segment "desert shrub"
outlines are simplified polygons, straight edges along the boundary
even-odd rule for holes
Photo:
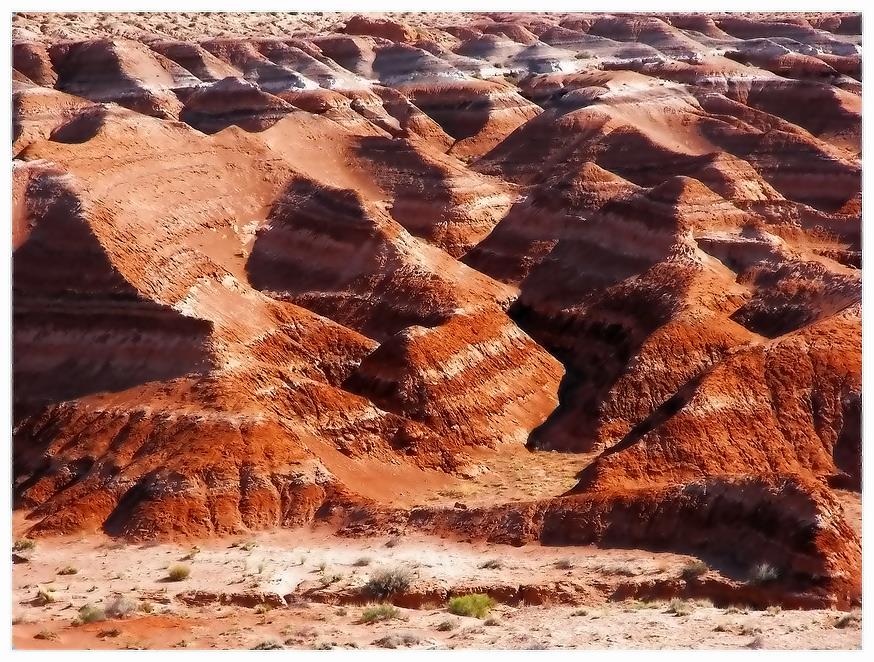
[[[147,601],[140,602],[139,608],[143,613],[150,614],[154,612],[154,606],[151,602]]]
[[[393,548],[399,545],[401,541],[398,537],[392,537],[385,543],[385,547],[389,548]]]
[[[267,641],[263,641],[256,645],[250,650],[276,650],[283,649],[283,645],[279,642],[272,640]]]
[[[857,626],[861,624],[861,617],[859,613],[854,611],[852,612],[843,614],[837,618],[833,624],[833,627],[841,629],[847,628],[853,626]]]
[[[558,569],[568,570],[573,568],[574,566],[573,562],[568,559],[561,559],[555,562],[554,567]]]
[[[579,60],[584,59],[590,59],[594,57],[594,56],[591,52],[587,51],[581,51],[574,55],[574,58]]]
[[[105,608],[105,613],[108,618],[124,618],[135,612],[138,606],[136,601],[121,595],[114,595],[107,604]]]
[[[89,604],[87,604],[79,609],[78,614],[74,622],[75,625],[85,624],[103,621],[106,620],[106,615],[103,608]]]
[[[442,632],[451,631],[457,627],[457,623],[453,621],[445,620],[438,624],[436,627],[437,630]]]
[[[380,600],[384,600],[397,593],[403,592],[408,589],[412,581],[411,573],[404,568],[380,569],[372,575],[364,587],[366,593]]]
[[[478,618],[484,618],[496,604],[495,600],[489,596],[484,594],[471,594],[469,595],[452,597],[448,603],[448,609],[450,613],[463,616],[472,616]]]
[[[668,603],[667,612],[679,616],[683,616],[691,614],[693,610],[693,605],[691,602],[678,598],[674,598]]]
[[[497,626],[501,625],[501,624],[500,620],[494,617],[489,617],[482,623],[486,626]]]
[[[705,562],[699,560],[691,562],[684,566],[681,572],[681,575],[684,580],[688,582],[696,579],[705,574],[709,568]]]
[[[37,595],[33,602],[37,606],[43,606],[55,602],[55,597],[53,591],[50,587],[39,587],[37,591]]]
[[[572,618],[573,617],[579,617],[586,616],[590,613],[587,609],[583,608],[584,609],[578,609],[571,613]]]
[[[59,636],[54,632],[46,630],[42,630],[34,634],[33,638],[39,640],[56,640]]]
[[[498,559],[490,559],[478,565],[479,569],[501,569],[503,566],[503,562]]]
[[[183,581],[189,577],[191,572],[189,566],[182,564],[176,564],[169,567],[167,578],[171,581],[177,582],[178,581]]]
[[[384,648],[395,649],[401,646],[411,646],[420,643],[420,638],[416,635],[412,633],[397,633],[385,636],[373,642],[374,644]]]
[[[773,566],[767,563],[761,563],[754,566],[749,573],[749,582],[753,584],[766,584],[774,581],[779,578],[779,570]]]
[[[371,623],[395,619],[400,615],[400,610],[390,604],[385,603],[370,606],[364,609],[361,616],[361,621],[365,623]]]
[[[353,566],[358,567],[364,567],[370,565],[371,561],[370,557],[361,557],[354,561]]]
[[[272,608],[270,604],[264,603],[260,603],[254,608],[254,612],[259,615],[268,613]]]
[[[57,574],[63,576],[74,575],[78,573],[78,570],[74,567],[70,566],[66,566],[58,570]]]
[[[20,539],[15,541],[13,545],[12,550],[16,552],[30,551],[36,548],[36,541],[29,539]]]

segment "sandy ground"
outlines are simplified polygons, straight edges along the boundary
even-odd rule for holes
[[[678,616],[667,602],[602,601],[589,605],[562,606],[497,605],[486,619],[449,615],[445,604],[426,605],[421,609],[399,609],[396,619],[370,624],[360,621],[365,605],[338,606],[297,600],[274,608],[207,604],[190,607],[175,596],[192,589],[233,594],[260,592],[285,596],[320,581],[336,586],[359,585],[376,569],[405,567],[418,578],[453,583],[551,582],[569,580],[597,585],[633,578],[665,578],[678,575],[691,559],[680,555],[591,548],[499,547],[422,537],[352,539],[335,537],[325,527],[312,530],[269,532],[245,539],[210,540],[193,548],[177,545],[135,545],[119,543],[104,537],[42,539],[26,555],[30,561],[13,565],[13,639],[15,648],[253,648],[260,645],[293,648],[357,648],[382,647],[439,648],[742,648],[847,649],[861,646],[859,615],[825,610],[800,611],[717,608],[705,602],[683,601]],[[82,605],[107,606],[117,594],[125,597],[134,609],[129,616],[81,625],[73,624]],[[167,582],[167,568],[177,562],[189,566],[191,576],[180,582]],[[40,605],[39,591],[49,592],[52,602]],[[500,568],[480,568],[485,561],[499,560]],[[58,574],[69,566],[76,574]]]

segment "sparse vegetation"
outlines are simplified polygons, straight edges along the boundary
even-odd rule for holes
[[[371,557],[360,557],[354,561],[352,565],[356,567],[364,567],[370,565],[371,561]]]
[[[775,581],[779,578],[779,570],[773,566],[767,563],[761,563],[754,566],[751,570],[749,576],[749,582],[756,585],[766,584]]]
[[[176,564],[169,567],[168,569],[167,580],[175,582],[182,581],[188,578],[191,572],[190,567],[184,564]]]
[[[561,559],[555,562],[554,565],[555,568],[563,570],[568,570],[574,568],[573,562],[569,559]]]
[[[188,553],[183,556],[180,560],[183,561],[190,561],[194,559],[197,554],[201,551],[199,547],[195,546],[190,549]]]
[[[78,610],[78,614],[72,623],[75,625],[87,624],[106,620],[106,615],[103,608],[89,604],[86,604]]]
[[[590,613],[587,609],[583,608],[584,609],[578,609],[571,613],[572,618],[573,617],[581,617],[586,616]]]
[[[154,606],[151,602],[147,601],[142,601],[139,606],[139,610],[147,614],[151,614],[154,610]]]
[[[392,537],[385,543],[385,547],[389,548],[393,548],[399,545],[401,541],[398,537]]]
[[[260,615],[265,614],[272,610],[272,606],[266,603],[260,603],[254,608],[254,612]]]
[[[257,548],[257,543],[253,541],[247,541],[240,544],[238,547],[244,551],[252,551],[256,546]]]
[[[679,616],[685,616],[692,613],[694,606],[692,602],[678,598],[674,598],[668,603],[667,612]]]
[[[704,575],[709,569],[706,563],[700,560],[696,560],[691,562],[684,566],[681,572],[681,577],[687,582],[695,580]]]
[[[138,605],[134,600],[118,594],[111,598],[105,608],[105,614],[110,618],[125,618],[136,611]]]
[[[33,638],[39,640],[57,640],[58,636],[57,633],[51,631],[45,630],[41,630],[35,634]]]
[[[457,623],[455,621],[445,620],[438,624],[436,627],[437,630],[443,632],[451,631],[457,627]]]
[[[106,629],[103,629],[99,631],[97,636],[100,638],[113,638],[117,637],[121,635],[121,631],[117,628],[110,628]]]
[[[365,608],[361,616],[362,623],[372,623],[390,620],[397,618],[400,614],[399,609],[388,603],[382,603]]]
[[[482,623],[486,626],[492,626],[492,627],[501,625],[501,621],[498,618],[494,617],[489,617]]]
[[[574,59],[580,60],[585,59],[592,59],[594,56],[592,52],[586,51],[580,51],[574,55]]]
[[[857,611],[846,613],[838,617],[833,624],[833,627],[840,629],[861,625],[861,614]]]
[[[373,642],[374,644],[385,648],[394,649],[400,646],[410,646],[419,644],[421,640],[418,636],[412,633],[398,633],[385,636]]]
[[[498,559],[490,559],[478,565],[479,569],[501,569],[503,566],[503,562]]]
[[[452,597],[448,603],[448,609],[450,613],[462,616],[470,616],[478,618],[483,618],[487,616],[496,603],[494,599],[487,595],[483,594],[471,594],[469,595]]]
[[[403,592],[408,589],[412,581],[411,573],[404,568],[381,569],[372,575],[364,587],[364,591],[375,598],[380,600],[384,600],[397,593]]]
[[[36,546],[36,541],[26,538],[17,540],[13,544],[12,551],[17,552],[32,551]]]
[[[55,596],[52,588],[48,587],[39,587],[37,591],[37,595],[33,602],[37,606],[43,606],[55,602]]]
[[[262,641],[250,650],[278,650],[284,648],[282,644],[274,640],[270,640],[266,641]]]
[[[78,573],[78,571],[75,567],[71,566],[66,566],[58,570],[57,574],[63,576],[74,575]]]

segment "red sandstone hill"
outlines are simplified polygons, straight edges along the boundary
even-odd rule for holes
[[[13,23],[13,133],[14,495],[37,535],[95,530],[134,539],[220,535],[329,519],[349,532],[421,529],[511,543],[598,544],[693,552],[740,576],[763,562],[775,567],[779,579],[760,589],[796,605],[857,603],[861,593],[861,546],[840,505],[861,490],[861,26],[858,15],[675,15],[533,14],[292,17],[266,22],[248,15],[205,14],[199,24],[137,15],[16,14]],[[535,480],[546,452],[559,453],[578,475],[567,491],[478,494],[477,507],[425,499],[448,480],[468,480],[496,465],[488,460],[527,446],[521,471]]]

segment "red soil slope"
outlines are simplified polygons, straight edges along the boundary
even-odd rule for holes
[[[861,597],[861,543],[833,490],[861,490],[861,26],[858,15],[677,15],[445,14],[394,16],[125,15],[16,14],[13,29],[14,494],[38,535],[97,529],[135,539],[208,536],[332,519],[352,533],[411,527],[513,543],[602,544],[693,552],[738,577],[767,562],[778,577],[758,589],[797,605],[856,603]],[[396,486],[421,495],[488,470],[488,457],[512,456],[522,446],[532,468],[556,451],[578,472],[576,487],[522,501],[510,494],[478,494],[475,507],[395,504]]]

